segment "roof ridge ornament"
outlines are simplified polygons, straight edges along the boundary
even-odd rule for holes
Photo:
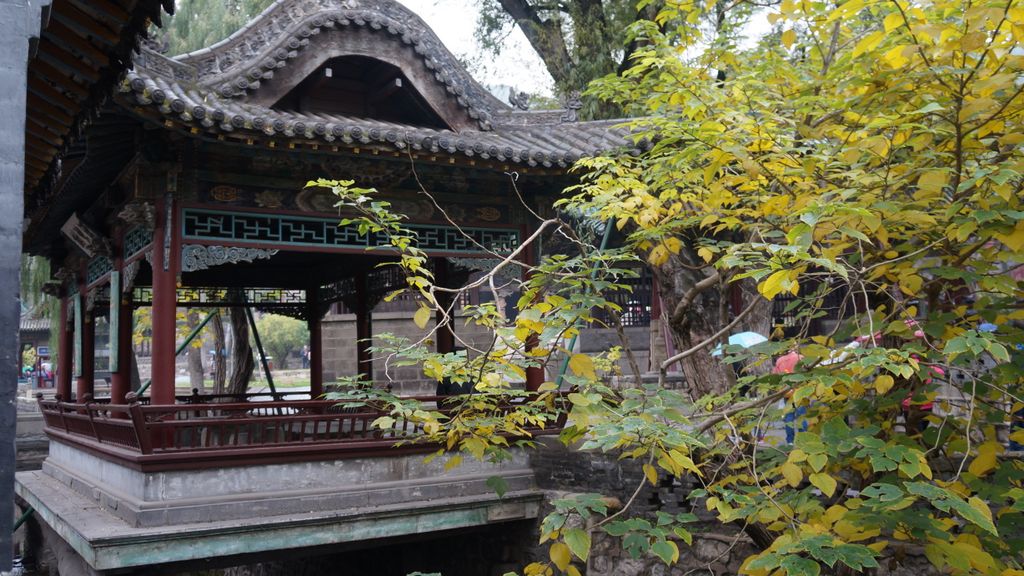
[[[561,117],[561,121],[564,123],[571,123],[579,121],[578,112],[583,106],[580,92],[577,89],[569,93],[565,101],[565,110]]]
[[[530,97],[528,93],[524,91],[520,91],[514,88],[509,90],[508,99],[509,103],[516,108],[523,111],[527,111],[530,106]]]

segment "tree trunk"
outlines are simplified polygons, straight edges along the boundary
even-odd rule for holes
[[[250,332],[247,317],[243,308],[237,307],[231,307],[229,314],[232,336],[232,344],[231,348],[232,368],[226,392],[230,394],[246,394],[255,365],[252,349],[249,340]]]
[[[204,394],[204,369],[202,357],[202,347],[197,345],[201,341],[196,339],[188,345],[187,358],[191,388],[201,394]],[[197,328],[200,324],[199,311],[195,309],[189,309],[186,315],[187,324],[191,332]]]
[[[729,296],[729,287],[713,279],[713,269],[694,270],[701,260],[684,247],[680,255],[659,266],[652,266],[663,306],[663,321],[668,323],[678,353],[684,352],[714,335],[728,324],[735,316]],[[751,281],[742,281],[741,286],[740,310],[753,303],[755,307],[741,323],[721,336],[718,342],[711,343],[680,361],[678,365],[685,381],[684,385],[692,398],[696,399],[706,395],[723,393],[735,384],[736,374],[733,368],[710,354],[718,343],[724,343],[730,334],[750,330],[768,336],[771,322],[771,303],[758,294]],[[771,367],[763,364],[743,368],[744,372],[765,371]]]
[[[227,372],[226,362],[227,358],[226,351],[226,343],[224,326],[222,318],[224,312],[222,309],[211,321],[213,332],[213,344],[215,352],[213,363],[213,394],[220,394],[224,393]]]

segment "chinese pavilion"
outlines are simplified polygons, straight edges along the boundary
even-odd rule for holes
[[[483,498],[485,472],[459,480],[464,499],[424,508],[442,468],[401,461],[401,467],[363,462],[357,473],[339,463],[350,459],[403,458],[410,448],[393,449],[394,439],[368,428],[377,415],[318,399],[324,390],[321,318],[330,305],[340,301],[357,315],[357,341],[347,342],[362,374],[373,374],[369,342],[373,303],[405,281],[379,264],[389,258],[384,239],[342,225],[330,191],[304,186],[314,178],[353,179],[358,186],[374,187],[409,220],[440,281],[456,285],[466,272],[454,262],[516,252],[531,230],[530,210],[549,211],[551,199],[572,181],[566,172],[576,159],[624,144],[610,122],[578,122],[578,100],[557,111],[528,111],[519,99],[507,106],[476,83],[421,19],[393,0],[279,0],[244,28],[211,47],[170,59],[150,47],[141,48],[116,91],[52,166],[28,181],[24,249],[52,260],[63,315],[59,327],[60,353],[55,400],[41,401],[52,450],[42,472],[19,476],[18,492],[54,534],[74,550],[86,571],[114,571],[341,542],[356,536],[321,531],[353,509],[381,504],[416,506],[417,529],[440,529],[528,517],[537,511],[521,461],[503,467],[513,489],[499,507]],[[311,390],[307,397],[211,404],[175,395],[176,311],[179,307],[252,307],[304,319],[311,330]],[[134,309],[152,307],[152,383],[147,396],[131,392],[130,349]],[[94,398],[96,319],[103,317],[109,327],[110,398]],[[224,535],[224,522],[249,527],[236,541]],[[321,530],[314,534],[293,519],[300,512]],[[454,336],[440,333],[438,350],[451,351]],[[389,488],[351,492],[353,486],[384,482]],[[66,88],[48,83],[44,92],[57,99]],[[537,387],[543,374],[529,373],[526,386]],[[414,527],[384,523],[397,533]]]

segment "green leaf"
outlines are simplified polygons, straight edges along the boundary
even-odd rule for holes
[[[658,540],[651,545],[650,549],[652,553],[662,560],[665,564],[670,565],[678,561],[679,557],[679,550],[676,544],[669,540]]]
[[[820,566],[817,562],[801,556],[789,555],[782,559],[779,567],[783,568],[788,576],[818,576],[821,570]]]
[[[591,545],[591,537],[588,532],[578,528],[574,528],[565,531],[563,535],[564,540],[573,554],[577,557],[586,562],[588,558]]]
[[[500,476],[491,476],[486,480],[485,484],[494,491],[500,499],[507,493],[508,488],[508,484],[504,477]]]

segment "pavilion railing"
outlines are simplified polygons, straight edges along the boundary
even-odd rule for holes
[[[222,453],[236,457],[257,452],[269,456],[286,454],[292,449],[313,450],[336,458],[367,453],[415,452],[437,447],[422,442],[422,427],[418,422],[397,418],[384,430],[372,424],[386,412],[361,405],[340,403],[332,400],[212,401],[182,403],[171,405],[148,405],[137,402],[129,405],[117,405],[99,401],[72,403],[38,398],[39,405],[48,433],[115,457],[175,455],[213,458]],[[425,396],[413,398],[431,409],[436,405],[443,406],[447,397]],[[565,422],[564,412],[549,428],[531,430],[531,435],[557,432]]]

